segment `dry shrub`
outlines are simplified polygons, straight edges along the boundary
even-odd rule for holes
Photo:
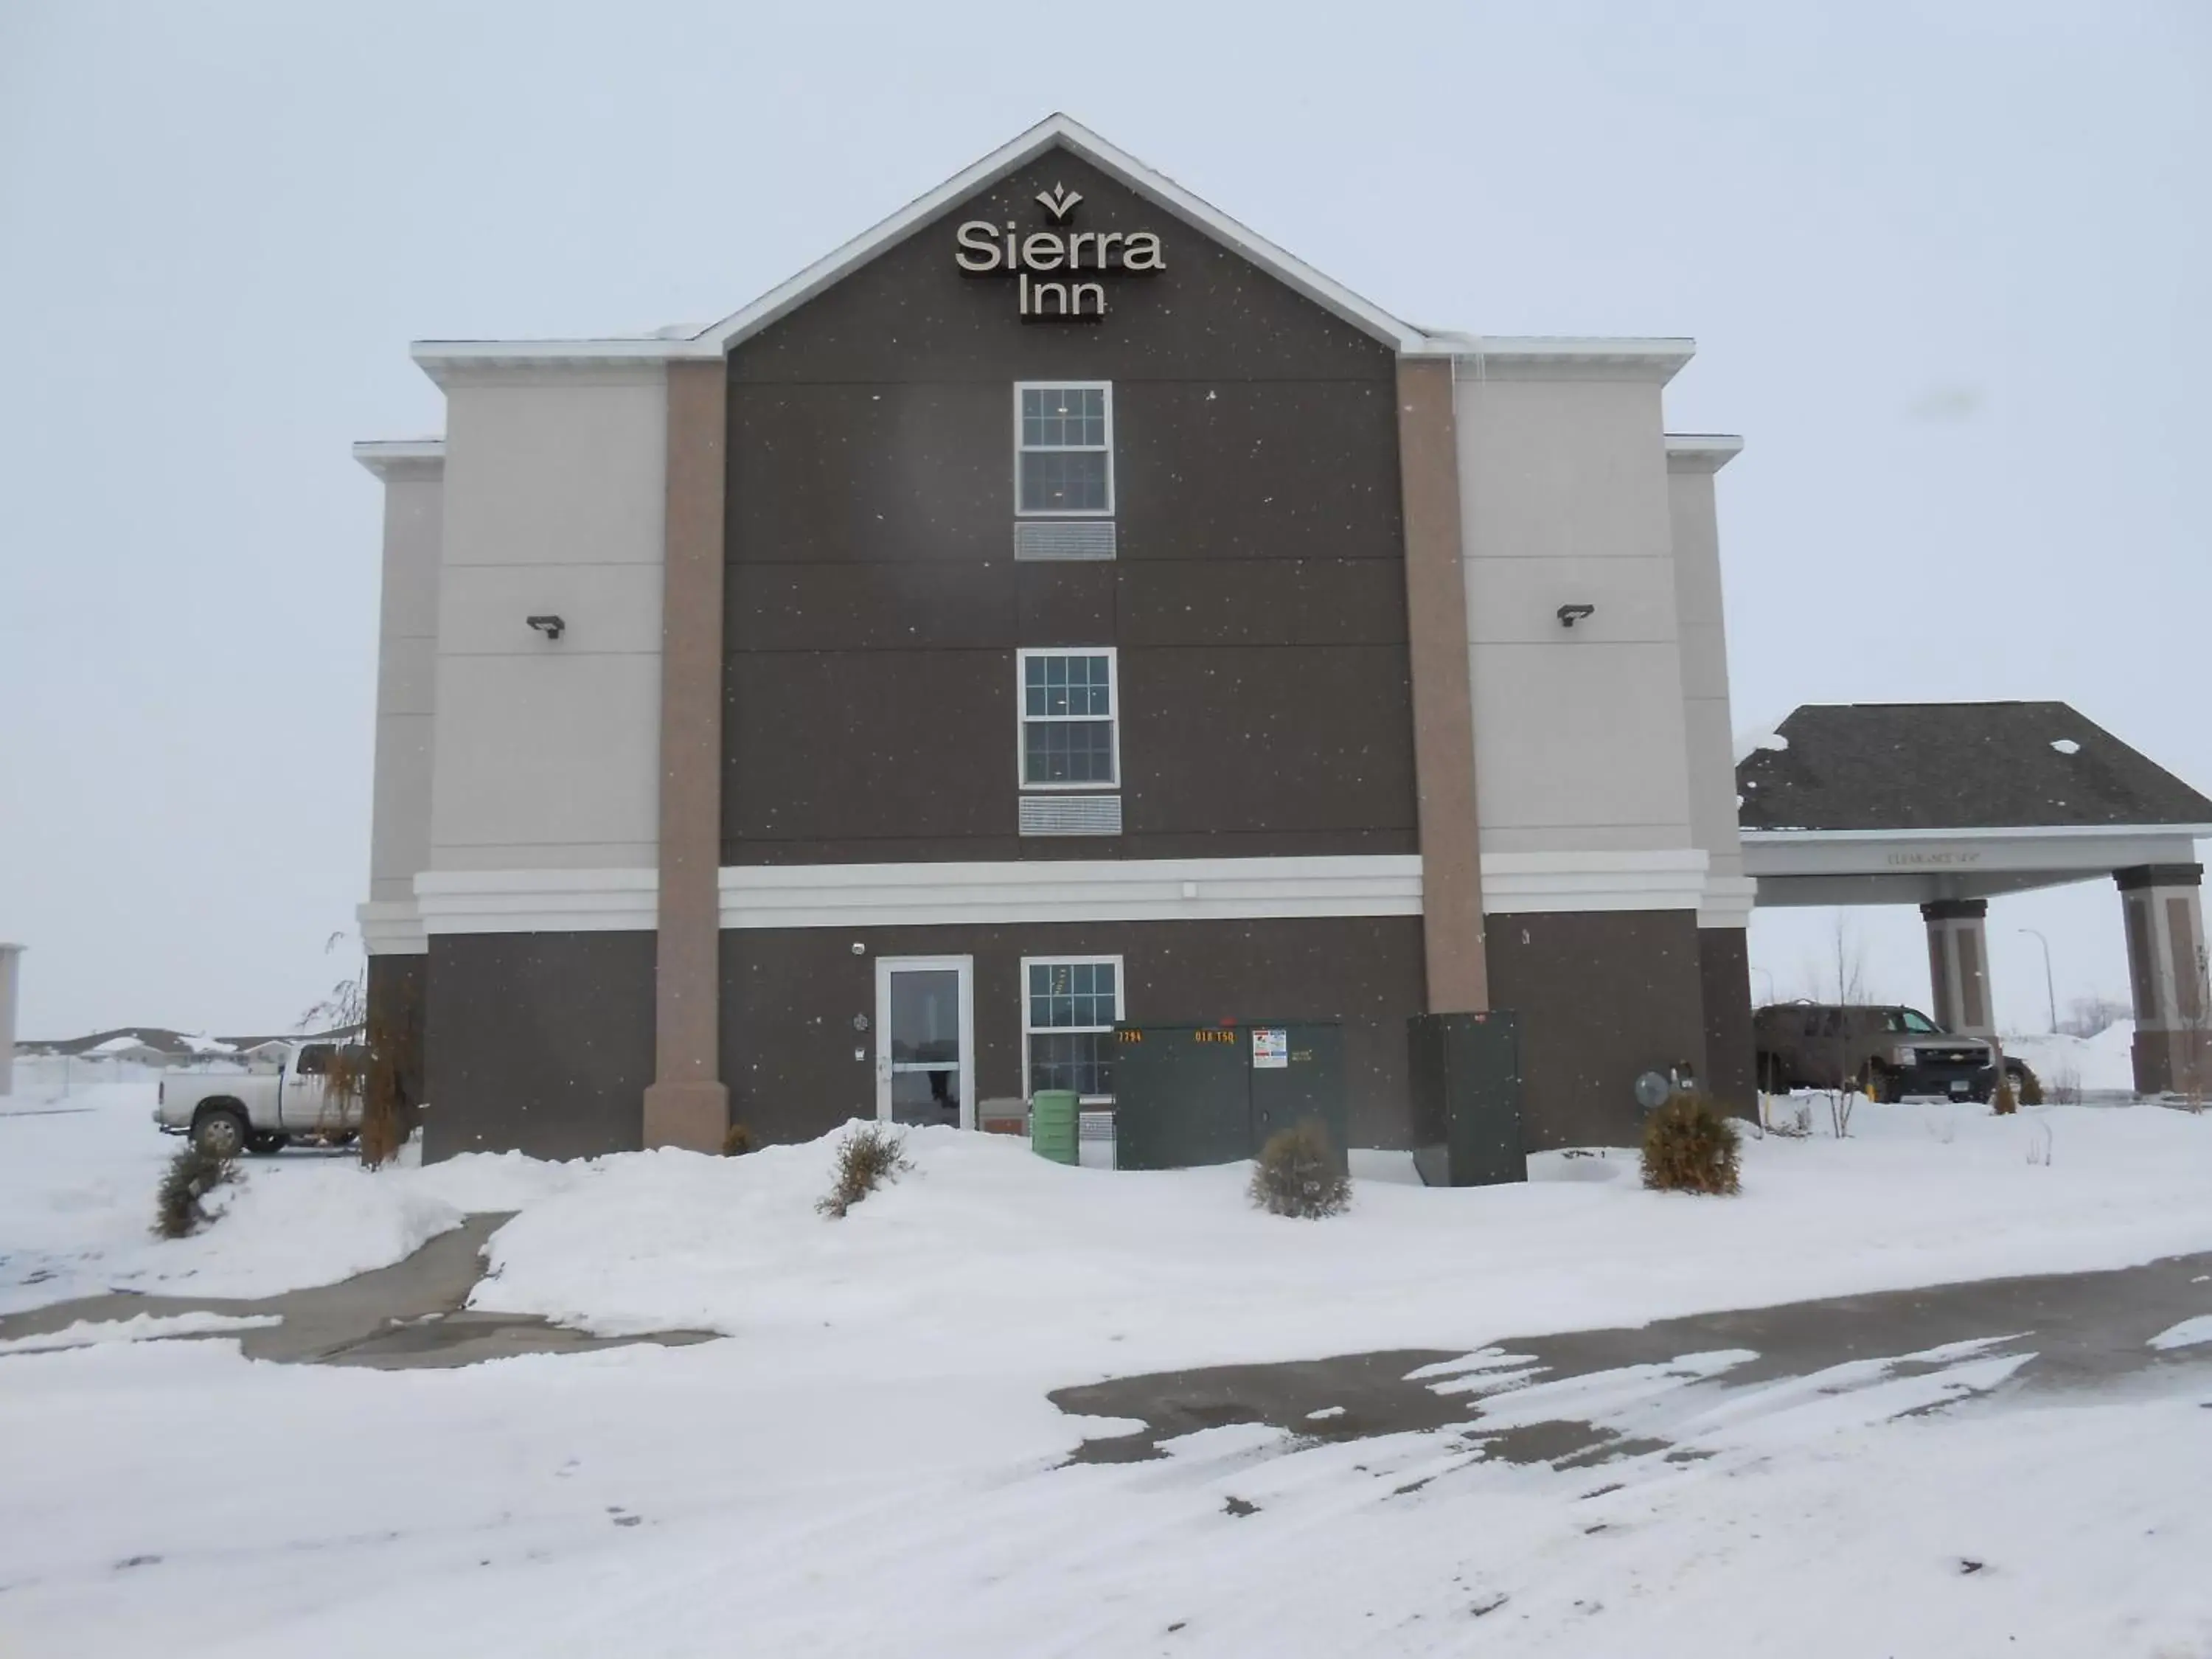
[[[1642,1152],[1643,1183],[1649,1189],[1732,1195],[1740,1190],[1739,1138],[1736,1128],[1708,1097],[1699,1091],[1687,1091],[1678,1093],[1650,1114],[1645,1125]]]
[[[158,1237],[171,1239],[185,1238],[215,1218],[204,1207],[204,1199],[217,1188],[236,1179],[234,1161],[209,1154],[188,1138],[172,1158],[157,1191],[157,1208],[154,1231]]]
[[[1320,1123],[1310,1121],[1276,1133],[1267,1141],[1256,1160],[1248,1194],[1253,1204],[1273,1214],[1304,1218],[1321,1218],[1339,1214],[1347,1207],[1352,1193],[1346,1164]]]
[[[1991,1105],[1994,1115],[2014,1115],[2017,1110],[2019,1101],[2014,1092],[2009,1074],[2001,1073],[1991,1098]]]
[[[827,1217],[842,1218],[878,1187],[914,1167],[904,1156],[902,1137],[880,1123],[864,1123],[850,1130],[836,1149],[835,1178],[830,1192],[817,1202],[817,1210]]]
[[[757,1149],[758,1142],[752,1131],[742,1122],[732,1122],[726,1134],[721,1149],[722,1154],[726,1157],[745,1156]]]
[[[420,991],[411,980],[394,988],[368,1007],[362,1048],[363,1058],[360,1085],[359,1151],[362,1164],[374,1170],[395,1159],[419,1123],[412,1073],[421,1047]]]
[[[2039,1106],[2045,1103],[2045,1093],[2040,1080],[2032,1068],[2022,1066],[2018,1097],[2020,1105]]]

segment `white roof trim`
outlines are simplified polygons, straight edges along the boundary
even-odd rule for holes
[[[418,471],[442,465],[446,454],[446,441],[442,437],[406,440],[363,441],[351,446],[351,454],[359,464],[380,478],[387,478],[399,470]]]
[[[1664,439],[1665,452],[1670,468],[1686,472],[1717,472],[1744,449],[1744,439],[1735,434],[1667,434]]]
[[[725,351],[831,285],[952,204],[1061,143],[1185,222],[1231,247],[1316,303],[1401,351],[1416,350],[1427,343],[1421,331],[1384,312],[1231,218],[1065,114],[1056,112],[748,306],[697,335],[682,356]]]
[[[2157,823],[2150,824],[2101,824],[1827,830],[1796,829],[1741,830],[1740,839],[1747,845],[1871,842],[1891,841],[1974,841],[2112,838],[2212,839],[2212,824]]]
[[[1480,335],[1449,331],[1429,331],[1429,355],[1450,355],[1460,366],[1457,379],[1481,380],[1489,369],[1527,368],[1547,371],[1627,370],[1638,378],[1651,377],[1665,384],[1695,356],[1695,340],[1686,337],[1518,337]]]

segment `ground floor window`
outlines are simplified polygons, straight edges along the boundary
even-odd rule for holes
[[[1041,1090],[1074,1090],[1085,1101],[1110,1102],[1113,1095],[1112,1063],[1113,1025],[1122,1018],[1122,962],[1119,956],[1023,959],[1024,1043],[1027,1095]]]

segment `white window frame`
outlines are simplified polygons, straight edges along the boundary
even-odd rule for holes
[[[1013,490],[1017,518],[1110,519],[1115,516],[1116,493],[1113,382],[1099,380],[1050,380],[1015,382],[1013,395]],[[1023,393],[1031,390],[1102,390],[1105,421],[1106,505],[1103,509],[1023,509],[1022,501],[1022,457],[1026,453],[1093,453],[1097,446],[1041,446],[1032,452],[1023,442]]]
[[[1121,787],[1119,712],[1120,702],[1117,649],[1110,646],[1068,646],[1048,647],[1018,648],[1016,654],[1017,775],[1019,791],[1025,793],[1088,792],[1105,794],[1116,792]],[[1030,782],[1026,777],[1026,727],[1030,723],[1064,723],[1097,720],[1098,715],[1029,716],[1026,712],[1026,663],[1033,657],[1103,656],[1108,663],[1108,696],[1112,776],[1109,780],[1074,782]]]
[[[1030,971],[1034,964],[1046,967],[1110,964],[1115,968],[1114,1014],[1116,1024],[1125,1019],[1126,973],[1123,956],[1113,954],[1047,954],[1020,958],[1022,1097],[1026,1103],[1032,1098],[1030,1038],[1038,1034],[1095,1034],[1103,1030],[1110,1033],[1112,1028],[1036,1026],[1030,1024]],[[1079,1095],[1080,1104],[1099,1106],[1113,1104],[1116,1097],[1109,1095]]]

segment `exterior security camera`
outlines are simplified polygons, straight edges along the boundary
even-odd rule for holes
[[[1589,604],[1569,604],[1559,606],[1556,613],[1561,626],[1571,629],[1577,621],[1594,616],[1595,606]]]
[[[550,641],[558,641],[566,627],[563,618],[557,615],[536,615],[527,617],[525,621],[530,628],[543,632]]]

